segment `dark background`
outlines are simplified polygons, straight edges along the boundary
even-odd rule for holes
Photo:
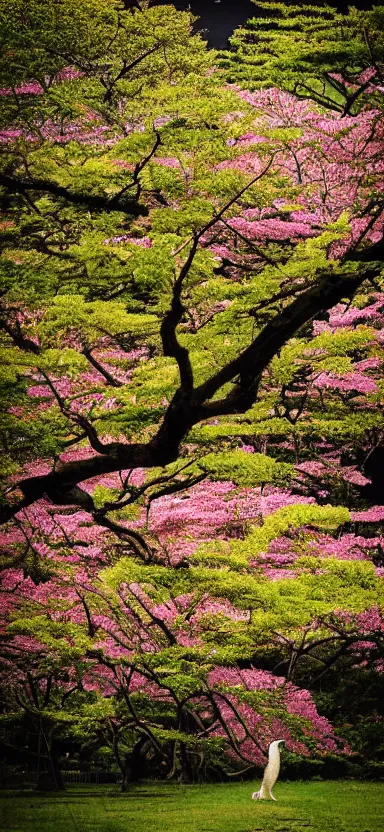
[[[213,0],[173,0],[173,5],[180,10],[191,8],[192,12],[201,18],[196,25],[197,30],[204,29],[209,45],[218,48],[225,48],[227,41],[234,29],[243,24],[247,19],[255,16],[256,9],[251,0],[221,0],[217,2]],[[349,4],[361,9],[370,9],[373,3],[362,0],[346,0],[346,2],[334,2],[328,0],[329,4],[337,6],[340,11],[346,11]],[[155,5],[161,5],[166,4],[168,0],[156,0]]]
[[[174,0],[173,3],[177,9],[184,10],[190,7],[192,12],[200,18],[196,27],[198,29],[207,29],[206,35],[209,45],[218,48],[224,48],[230,36],[236,27],[242,24],[249,18],[254,16],[256,10],[254,4],[249,0],[221,0],[220,4],[212,0]],[[164,0],[159,0],[159,4],[163,1]]]

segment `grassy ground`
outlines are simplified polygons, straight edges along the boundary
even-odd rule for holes
[[[153,783],[137,786],[125,795],[119,794],[114,787],[73,787],[60,796],[43,796],[30,792],[2,792],[0,799],[0,829],[4,832],[384,832],[384,783],[336,782],[280,783],[275,787],[276,803],[251,801],[252,783],[193,786],[178,786]]]

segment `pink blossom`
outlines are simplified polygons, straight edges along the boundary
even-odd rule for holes
[[[175,157],[156,157],[155,160],[156,164],[158,164],[165,167],[179,169],[181,168],[181,164],[179,160]]]
[[[357,522],[381,522],[384,518],[384,506],[375,506],[364,511],[355,511],[351,512],[351,517],[352,521]]]
[[[141,248],[152,248],[152,241],[149,237],[135,238],[128,234],[124,234],[122,235],[118,235],[108,239],[104,240],[104,245],[111,244],[128,243],[137,246]]]
[[[313,382],[314,386],[320,389],[325,388],[337,389],[341,391],[354,391],[368,395],[376,392],[377,388],[376,382],[372,379],[357,372],[351,372],[341,375],[337,375],[323,372],[315,378]]]

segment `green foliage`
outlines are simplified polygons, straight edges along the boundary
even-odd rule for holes
[[[165,828],[171,832],[192,832],[200,826],[208,828],[215,832],[242,832],[247,828],[255,828],[255,807],[250,799],[253,783],[247,781],[187,786],[174,783],[132,784],[129,795],[117,795],[115,786],[104,786],[100,795],[88,786],[71,788],[63,795],[29,795],[27,801],[9,792],[3,801],[2,811],[5,828],[17,823],[21,832],[51,832],[52,826],[59,832],[69,832],[74,816],[80,824],[89,826],[90,832],[125,832],[127,813],[136,832],[158,832]],[[383,819],[383,783],[344,779],[322,782],[280,782],[275,789],[279,801],[272,808],[266,801],[257,806],[257,823],[275,832],[283,827],[289,832],[293,832],[308,823],[315,832],[328,832],[330,826],[337,832],[347,827],[351,832],[381,829]],[[300,775],[310,769],[317,779],[323,770],[323,765],[315,766],[311,758],[301,758]],[[289,770],[290,776],[295,777],[293,765]],[[289,755],[284,751],[283,759]]]
[[[247,541],[249,545],[250,554],[255,555],[263,551],[270,541],[292,528],[311,525],[325,530],[333,530],[349,521],[350,517],[348,509],[341,507],[296,504],[298,505],[287,506],[266,517],[261,528],[257,528],[252,532]]]
[[[289,482],[293,472],[293,467],[285,463],[279,463],[271,457],[261,454],[245,454],[241,451],[228,451],[224,453],[212,453],[202,458],[199,462],[200,467],[209,474],[211,478],[219,480],[230,480],[238,486],[249,486],[262,485],[268,483],[276,483],[283,484]]]
[[[52,0],[48,2],[12,0],[0,6],[0,16],[5,52],[0,70],[3,86],[16,83],[36,77],[47,91],[49,104],[57,106],[61,90],[49,89],[55,73],[68,66],[74,66],[82,72],[87,69],[87,78],[84,84],[86,95],[92,97],[108,90],[122,94],[135,92],[144,81],[150,87],[166,78],[176,80],[187,73],[208,65],[210,61],[200,37],[190,37],[190,16],[165,7],[153,8],[134,15],[117,0],[107,0],[101,7],[98,0],[67,0],[59,5]],[[68,107],[73,86],[68,91],[67,102]],[[106,105],[111,100],[106,94]]]
[[[232,50],[223,54],[220,62],[229,80],[249,89],[274,86],[293,92],[303,98],[311,98],[323,106],[342,112],[345,107],[356,112],[361,107],[361,99],[359,95],[351,101],[352,93],[339,79],[332,77],[335,72],[349,83],[365,69],[373,66],[382,67],[384,58],[383,24],[384,18],[384,7],[377,4],[372,11],[359,11],[351,5],[347,14],[338,12],[335,8],[321,0],[315,4],[299,3],[295,0],[284,3],[258,0],[254,0],[257,14],[242,27],[236,30],[230,41]]]
[[[156,316],[143,314],[130,314],[126,309],[126,304],[116,301],[104,302],[86,302],[83,297],[75,295],[59,295],[48,309],[39,328],[39,332],[43,345],[48,347],[50,343],[56,344],[58,338],[64,337],[69,333],[80,333],[90,345],[106,332],[112,336],[123,331],[128,337],[153,335],[157,328]],[[52,349],[48,355],[53,355]],[[76,355],[74,350],[72,356]]]
[[[249,561],[267,552],[269,544],[276,538],[291,530],[309,526],[327,531],[333,531],[349,521],[350,517],[348,509],[329,505],[321,506],[314,504],[297,504],[283,507],[263,519],[260,526],[254,526],[246,537],[244,541],[237,541],[219,546],[209,543],[199,548],[193,559],[199,562],[220,565],[228,564],[232,569],[241,570],[245,568]]]

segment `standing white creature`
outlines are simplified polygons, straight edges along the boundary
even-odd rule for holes
[[[280,752],[279,745],[285,742],[282,740],[278,740],[272,742],[269,746],[268,759],[268,763],[265,769],[261,787],[259,791],[252,794],[252,799],[267,799],[276,800],[272,793],[272,790],[277,780],[280,769]]]

